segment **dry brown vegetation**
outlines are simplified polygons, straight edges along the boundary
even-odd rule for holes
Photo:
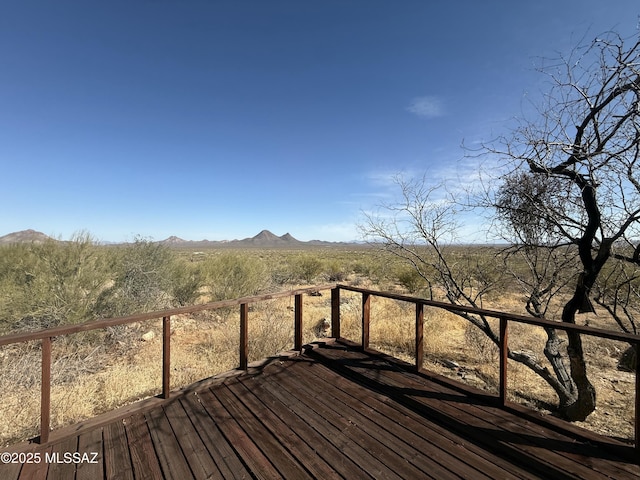
[[[159,394],[161,389],[161,323],[159,319],[101,332],[93,332],[55,339],[53,343],[52,394],[52,428],[59,428],[140,399]],[[378,253],[363,248],[354,251],[320,250],[316,252],[254,251],[245,252],[248,259],[261,259],[272,273],[285,280],[265,282],[266,288],[273,290],[292,289],[301,284],[301,275],[315,284],[334,279],[368,288],[406,292],[415,288],[400,265],[378,259]],[[196,381],[238,367],[239,317],[237,308],[172,317],[172,390]],[[491,392],[498,392],[498,355],[496,346],[466,321],[449,312],[428,308],[425,312],[425,368]],[[40,342],[25,345],[0,347],[0,388],[5,393],[0,400],[0,440],[5,445],[37,435],[40,403]],[[614,437],[628,439],[633,438],[634,373],[617,370],[617,361],[627,346],[600,339],[584,338],[591,379],[597,389],[599,409],[580,425]],[[403,302],[374,297],[371,306],[370,346],[412,363],[414,359],[414,305]],[[293,297],[252,304],[249,316],[249,362],[293,347]],[[509,361],[509,399],[549,413],[557,398],[546,383],[521,365]],[[326,292],[321,296],[304,296],[304,343],[323,338],[328,332],[324,320],[330,318],[330,295]],[[341,330],[344,337],[359,341],[361,337],[361,294],[343,291],[341,295]],[[543,329],[510,323],[510,348],[527,352],[542,359],[545,337]],[[493,297],[487,307],[517,313],[524,313],[522,298],[516,293],[506,291]],[[584,316],[591,326],[615,328],[597,313]],[[181,257],[189,263],[207,261],[199,258],[220,255],[213,251],[194,258],[192,252],[181,252]],[[210,300],[210,287],[202,286],[200,301]],[[309,261],[312,255],[319,263]]]

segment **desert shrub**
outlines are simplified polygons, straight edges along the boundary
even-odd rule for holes
[[[171,270],[171,276],[170,293],[174,301],[177,305],[184,306],[196,303],[200,296],[200,290],[204,283],[204,277],[202,269],[199,265],[189,264],[183,261],[175,260]]]
[[[307,254],[303,254],[292,260],[292,265],[296,278],[309,284],[313,283],[313,281],[322,271],[323,266],[322,261],[315,256]]]
[[[418,273],[416,269],[406,266],[398,266],[395,270],[394,274],[396,279],[409,293],[413,293],[417,292],[420,288],[424,287],[426,282]]]
[[[204,282],[208,287],[210,295],[212,301],[237,298],[256,294],[269,286],[270,278],[263,261],[258,258],[252,258],[234,253],[224,253],[206,259],[203,266]]]
[[[0,306],[3,316],[5,330],[27,330],[51,327],[62,324],[77,323],[90,319],[99,296],[109,278],[109,267],[104,251],[86,234],[78,234],[67,242],[49,240],[41,244],[32,243],[3,246],[0,258],[0,285],[2,289],[0,300]]]
[[[328,260],[324,262],[323,269],[328,281],[333,282],[341,282],[345,280],[348,275],[348,269],[346,265],[338,260]]]
[[[113,279],[112,284],[101,292],[96,307],[96,312],[99,316],[108,317],[123,316],[138,312],[157,310],[171,306],[172,268],[175,261],[174,253],[166,246],[143,239],[136,239],[134,243],[129,245],[112,250],[110,257]]]

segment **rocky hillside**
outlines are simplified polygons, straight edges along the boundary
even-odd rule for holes
[[[30,229],[11,233],[0,237],[0,244],[28,243],[42,243],[51,238],[45,234],[41,232]]]

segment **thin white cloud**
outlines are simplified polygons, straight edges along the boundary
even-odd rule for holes
[[[436,96],[424,96],[414,98],[406,109],[408,111],[423,118],[434,118],[443,116],[445,114],[443,100]]]

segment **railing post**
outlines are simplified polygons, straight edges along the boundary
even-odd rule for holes
[[[370,301],[371,297],[369,293],[364,293],[363,291],[362,296],[362,350],[369,348],[370,312]]]
[[[302,349],[302,327],[303,307],[302,294],[295,294],[295,314],[294,312],[295,319],[294,321],[295,325],[294,330],[294,350],[299,351]]]
[[[243,370],[248,370],[248,304],[243,302],[240,306],[240,327],[239,364],[240,362],[239,368]]]
[[[163,316],[163,355],[162,398],[168,399],[170,395],[170,366],[171,368],[170,351],[171,321],[170,316]]]
[[[41,384],[41,416],[40,435],[39,444],[47,443],[49,438],[50,422],[51,394],[51,337],[44,337],[42,341]]]
[[[636,351],[635,380],[635,408],[634,412],[635,436],[634,444],[636,456],[636,461],[640,463],[640,342],[635,342],[634,345]]]
[[[340,338],[341,334],[340,309],[340,291],[339,287],[335,287],[331,289],[331,334],[332,338]]]
[[[500,323],[499,327],[500,333],[500,345],[499,343],[500,368],[499,397],[500,405],[505,407],[507,400],[507,377],[508,343],[508,331],[507,327],[508,323],[506,317],[500,317]]]
[[[421,371],[424,359],[424,342],[423,344],[424,334],[423,330],[424,322],[424,305],[421,303],[416,303],[415,332],[415,353],[416,371]]]

